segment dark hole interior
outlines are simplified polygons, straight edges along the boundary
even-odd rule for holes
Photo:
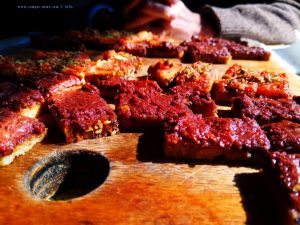
[[[59,200],[66,200],[85,195],[98,187],[105,181],[109,173],[109,168],[110,168],[108,160],[100,154],[94,152],[82,150],[78,150],[76,151],[65,151],[47,156],[35,164],[28,172],[25,178],[25,183],[31,194],[37,198],[50,200],[54,201]]]

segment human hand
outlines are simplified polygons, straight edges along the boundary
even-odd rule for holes
[[[183,2],[179,0],[165,0],[164,2],[160,2],[152,0],[142,1],[144,0],[133,0],[127,6],[124,10],[125,17],[130,18],[134,13],[134,18],[129,19],[125,25],[125,29],[134,30],[144,29],[153,30],[157,32],[164,31],[172,35],[173,37],[183,39],[188,39],[193,35],[197,35],[201,34],[202,28],[201,23],[201,19],[200,14],[192,12],[191,10],[187,8]],[[156,26],[152,26],[154,21],[159,21]]]

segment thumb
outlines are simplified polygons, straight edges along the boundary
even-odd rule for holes
[[[164,0],[166,4],[170,6],[171,5],[178,3],[180,0]]]

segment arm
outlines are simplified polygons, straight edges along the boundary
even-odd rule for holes
[[[229,38],[245,37],[255,39],[268,44],[274,44],[283,43],[285,44],[293,42],[295,38],[294,29],[300,29],[300,5],[299,1],[288,0],[284,1],[278,1],[272,4],[253,4],[237,5],[231,8],[221,8],[210,6],[205,6],[201,9],[200,13],[204,19],[209,16],[215,20],[217,25],[218,35],[222,37]]]
[[[199,12],[193,12],[187,8],[183,2],[179,0],[166,0],[162,3],[161,1],[155,0],[145,0],[147,1],[139,0],[132,0],[133,4],[129,4],[125,9],[123,13],[127,20],[125,25],[125,29],[130,29],[137,30],[144,29],[151,30],[157,32],[165,31],[180,39],[189,39],[192,35],[199,34],[201,30],[201,24]]]
[[[138,10],[133,13],[136,17],[126,24],[125,28],[130,29],[144,28],[152,22],[158,20],[165,21],[159,24],[162,29],[178,35],[185,40],[193,35],[198,34],[204,36],[218,36],[226,38],[235,38],[244,37],[258,40],[267,44],[292,43],[295,39],[294,29],[300,29],[300,0],[287,0],[275,1],[271,4],[241,4],[226,8],[222,8],[211,6],[205,6],[200,9],[200,15],[191,11],[179,0],[167,0],[169,4],[165,4],[155,1],[149,1],[136,0],[137,4],[144,3],[139,7],[133,6]]]

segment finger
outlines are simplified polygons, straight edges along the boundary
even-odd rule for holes
[[[170,6],[171,5],[178,3],[180,0],[164,0],[165,3]]]
[[[123,14],[126,16],[127,15],[135,8],[136,8],[137,5],[141,3],[142,0],[132,0],[124,7],[123,12]]]
[[[199,33],[201,28],[198,25],[189,23],[188,21],[177,19],[179,20],[175,20],[171,21],[170,26],[174,29],[180,30],[184,32],[192,34],[197,33]]]
[[[194,34],[198,32],[199,31],[195,28],[192,28],[188,22],[180,20],[173,20],[168,23],[166,22],[164,26],[165,26],[166,30],[168,30],[173,38],[180,39],[185,40],[183,39],[188,39]]]
[[[165,5],[157,2],[151,1],[147,1],[143,7],[141,8],[141,12],[143,12],[145,14],[152,15],[152,16],[157,18],[160,19],[170,20],[171,19],[171,15],[170,13],[171,9],[170,6]]]
[[[126,23],[124,27],[126,29],[133,29],[144,26],[156,20],[157,20],[157,18],[152,16],[153,15],[146,15],[148,14],[144,15],[144,14],[139,17],[130,21],[131,22]]]

